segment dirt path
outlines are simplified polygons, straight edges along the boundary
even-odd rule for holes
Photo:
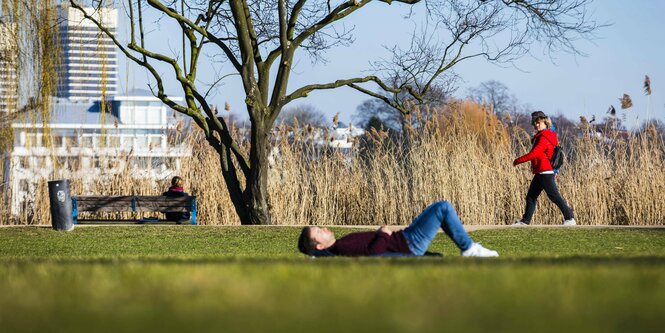
[[[605,228],[628,229],[665,229],[665,225],[583,225],[573,226],[551,225],[511,226],[513,225],[464,225],[465,231],[471,231],[491,229],[531,228]],[[102,227],[115,226],[138,227],[145,225],[176,226],[173,224],[152,224],[148,223],[144,224],[124,223],[106,223],[104,224],[79,224],[74,227],[76,228]],[[327,225],[321,227],[337,228],[360,229],[378,229],[379,225]],[[51,228],[51,225],[0,225],[0,228],[10,228],[14,227],[19,228],[23,227],[34,228]],[[273,225],[269,226],[246,226],[254,228],[277,227],[299,227],[294,225]],[[392,230],[402,230],[407,226],[388,226]],[[177,227],[196,227],[185,224]],[[239,227],[237,226],[217,226],[220,227]]]

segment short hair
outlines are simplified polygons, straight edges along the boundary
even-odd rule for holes
[[[171,185],[173,186],[177,186],[182,187],[183,183],[183,179],[179,176],[175,176],[172,178]]]
[[[302,230],[298,240],[298,248],[300,252],[307,255],[311,255],[315,248],[318,243],[311,238],[311,227],[306,225]]]
[[[545,123],[547,129],[551,129],[552,125],[552,122],[550,118],[549,117],[546,117],[542,118],[534,118],[532,121],[532,125],[535,125],[537,122],[542,121]]]

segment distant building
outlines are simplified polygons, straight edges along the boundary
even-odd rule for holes
[[[17,65],[16,57],[17,51],[11,25],[0,20],[0,113],[16,111],[18,98]]]
[[[305,149],[304,151],[308,158],[315,160],[320,158],[324,154],[334,151],[341,152],[349,163],[356,156],[353,147],[357,145],[357,140],[356,138],[365,134],[364,129],[353,127],[351,124],[347,127],[339,127],[331,129],[311,127],[307,126],[304,130],[303,136],[299,139],[312,145],[314,149]],[[274,132],[272,138],[272,147],[269,153],[268,160],[270,165],[274,166],[277,162],[283,158],[278,142],[284,138],[280,137],[279,133]],[[286,139],[289,143],[293,144],[297,136],[292,130],[286,133]],[[346,125],[340,123],[340,126]]]
[[[61,48],[63,53],[62,63],[59,69],[59,82],[57,92],[58,97],[76,100],[99,100],[104,96],[108,99],[118,91],[118,49],[111,39],[105,34],[91,21],[85,18],[81,11],[66,4],[59,6],[59,28]],[[101,22],[111,33],[116,34],[118,17],[116,9],[109,7],[96,8],[88,7],[84,11]]]
[[[141,93],[134,91],[132,96],[115,96],[110,103],[109,112],[101,113],[101,101],[74,101],[66,99],[55,99],[49,125],[45,130],[41,119],[16,119],[12,124],[15,139],[13,148],[5,162],[5,170],[10,170],[4,177],[12,192],[12,213],[17,214],[22,204],[31,198],[40,179],[82,179],[84,183],[120,173],[127,173],[127,177],[157,180],[169,178],[179,171],[182,158],[191,155],[191,148],[180,142],[175,141],[168,135],[179,125],[173,117],[168,117],[169,109],[161,101],[145,92]],[[179,117],[180,121],[186,121],[188,117]]]
[[[354,146],[355,138],[364,135],[365,131],[361,128],[353,127],[351,124],[347,127],[339,127],[334,129],[332,133],[332,137],[329,143],[330,147],[341,149],[350,149]]]

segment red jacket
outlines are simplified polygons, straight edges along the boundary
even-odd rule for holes
[[[514,160],[513,164],[517,165],[531,160],[532,173],[537,174],[546,171],[552,171],[553,169],[550,160],[552,157],[554,149],[558,144],[556,133],[548,129],[544,129],[536,134],[534,137],[534,142],[533,147],[530,152]]]

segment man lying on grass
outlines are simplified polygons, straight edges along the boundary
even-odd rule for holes
[[[424,255],[440,228],[448,235],[461,251],[461,256],[474,257],[497,257],[498,253],[472,241],[464,229],[454,207],[448,201],[441,201],[428,206],[405,230],[393,232],[384,226],[376,231],[351,233],[337,240],[331,230],[312,226],[304,227],[298,241],[298,249],[304,254],[314,256],[332,256],[336,255],[345,256],[400,255],[411,255],[420,256]]]

